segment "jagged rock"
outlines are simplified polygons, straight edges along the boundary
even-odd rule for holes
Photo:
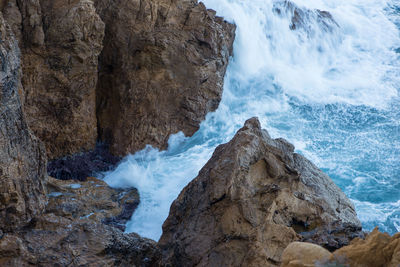
[[[365,234],[360,226],[344,223],[337,221],[330,224],[321,226],[316,228],[311,231],[301,233],[302,238],[301,239],[302,242],[308,242],[318,244],[322,246],[330,251],[334,251],[344,246],[349,245],[351,240],[355,238],[365,238]]]
[[[133,188],[121,189],[117,189],[111,188],[103,181],[93,177],[89,177],[85,182],[79,182],[71,180],[66,181],[50,178],[47,185],[48,190],[49,201],[46,209],[47,213],[53,213],[58,216],[72,219],[87,218],[98,221],[102,221],[117,227],[122,230],[125,230],[125,225],[132,215],[139,203],[139,197],[137,189]]]
[[[81,220],[72,220],[50,214],[46,214],[33,223],[28,230],[26,229],[20,233],[3,237],[0,241],[0,265],[3,266],[152,266],[159,266],[159,261],[161,257],[161,253],[154,241],[143,238],[135,234],[124,234],[119,230],[113,227],[87,219]]]
[[[214,15],[215,11],[207,10],[203,4],[193,0],[174,1],[170,0],[148,0],[126,1],[95,0],[96,8],[106,25],[104,48],[100,57],[100,69],[97,96],[97,111],[100,139],[110,144],[111,152],[117,155],[123,155],[142,149],[147,144],[160,148],[166,148],[169,135],[181,131],[190,136],[196,131],[207,113],[216,109],[221,99],[224,75],[232,49],[235,26]]]
[[[27,125],[26,120],[22,111],[20,97],[20,52],[17,42],[12,33],[11,28],[7,25],[0,11],[0,230],[7,232],[23,226],[35,216],[41,213],[45,207],[46,199],[45,190],[43,185],[46,175],[46,157],[44,147],[38,139],[32,134]]]
[[[282,258],[282,262],[281,267],[306,267],[323,266],[329,262],[332,256],[332,254],[327,250],[317,245],[311,243],[299,242],[294,242],[289,244],[287,248],[283,251]]]
[[[181,193],[171,206],[170,213],[163,226],[163,234],[158,243],[163,250],[163,263],[172,266],[277,266],[281,263],[281,254],[288,244],[301,238],[300,233],[337,221],[360,227],[353,205],[331,179],[301,155],[294,153],[294,147],[283,139],[271,139],[265,130],[261,130],[259,122],[255,117],[246,122],[231,141],[217,147],[212,157],[195,178]]]
[[[97,125],[95,109],[97,80],[98,56],[101,52],[104,33],[104,24],[97,14],[92,1],[84,0],[65,1],[61,0],[9,0],[3,10],[6,17],[19,39],[23,57],[23,65],[24,109],[29,125],[36,135],[45,143],[48,156],[54,158],[94,148],[97,136]]]
[[[95,178],[88,178],[86,182],[66,181],[50,178],[47,186],[49,200],[44,214],[35,218],[24,228],[11,234],[4,235],[0,240],[0,266],[127,266],[160,266],[161,252],[154,241],[140,237],[136,234],[124,234],[119,230],[131,216],[138,203],[138,195],[136,189],[112,189],[102,181]],[[109,225],[103,224],[108,220]]]
[[[378,228],[376,228],[367,236],[365,240],[358,238],[354,239],[349,246],[344,247],[334,252],[334,258],[340,263],[344,263],[352,267],[376,267],[380,266],[385,267],[396,267],[400,266],[400,232],[392,236],[388,234],[379,232]]]

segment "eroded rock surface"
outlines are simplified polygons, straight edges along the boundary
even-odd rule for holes
[[[367,236],[365,240],[358,238],[353,240],[350,245],[342,248],[334,252],[334,257],[337,262],[347,264],[352,267],[375,267],[379,266],[392,267],[396,267],[400,266],[400,232],[392,236],[388,234],[379,232],[378,228],[376,228]]]
[[[46,209],[47,213],[52,213],[58,216],[72,219],[87,218],[98,221],[102,221],[108,224],[111,224],[124,231],[126,222],[129,220],[133,212],[139,204],[139,195],[137,189],[133,188],[121,189],[117,189],[111,188],[103,181],[93,177],[89,177],[83,182],[79,182],[71,180],[66,181],[55,179],[50,177],[47,184],[49,200]]]
[[[22,53],[22,61],[24,96],[23,95],[24,109],[29,126],[40,139],[45,143],[48,156],[54,158],[94,148],[97,137],[97,127],[95,102],[98,71],[98,56],[101,52],[104,33],[104,24],[97,14],[92,1],[84,0],[65,1],[61,0],[9,0],[3,9],[7,21],[11,24],[14,31],[19,40]]]
[[[155,242],[141,237],[135,234],[124,234],[120,232],[138,204],[138,195],[136,189],[113,189],[109,187],[102,181],[95,178],[88,178],[86,182],[70,181],[64,181],[50,178],[47,187],[49,199],[44,215],[35,217],[29,224],[19,231],[3,235],[0,239],[0,266],[26,266],[30,265],[41,266],[158,266],[161,258],[161,253]]]
[[[199,174],[181,193],[171,206],[170,214],[163,226],[163,234],[159,243],[164,252],[163,262],[172,266],[279,266],[282,253],[289,243],[301,239],[300,233],[337,221],[360,227],[353,205],[331,179],[301,155],[294,153],[294,147],[283,139],[271,139],[266,131],[260,128],[260,123],[255,117],[246,122],[231,141],[226,144],[218,146],[209,162],[203,167]]]
[[[170,0],[150,0],[124,1],[96,0],[96,8],[106,25],[104,48],[100,57],[100,69],[97,96],[97,106],[99,131],[101,140],[110,144],[111,151],[117,155],[123,155],[142,149],[147,144],[160,148],[166,148],[169,135],[181,131],[190,136],[196,131],[207,113],[216,109],[221,98],[224,75],[232,49],[235,27],[215,15],[215,11],[207,10],[203,4],[193,0],[174,1]]]
[[[27,125],[25,117],[22,111],[20,96],[20,52],[17,42],[12,33],[11,28],[7,25],[0,11],[0,230],[7,232],[23,226],[31,220],[34,216],[38,215],[43,211],[46,201],[45,189],[43,184],[46,176],[46,156],[44,147],[40,141],[32,134]]]

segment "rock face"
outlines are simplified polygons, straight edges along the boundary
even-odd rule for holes
[[[163,263],[173,266],[279,266],[282,253],[289,243],[301,239],[300,233],[337,221],[360,227],[353,205],[336,185],[323,173],[309,161],[302,156],[293,152],[295,148],[283,139],[271,139],[265,130],[261,130],[259,122],[255,117],[246,122],[231,141],[216,148],[212,157],[195,178],[181,193],[171,206],[170,214],[163,226],[163,235],[158,243],[164,251]]]
[[[43,184],[46,176],[46,157],[44,147],[38,139],[32,134],[27,125],[25,117],[22,111],[20,96],[20,53],[17,42],[12,33],[11,28],[7,25],[0,11],[0,130],[0,230],[7,232],[23,226],[35,216],[41,213],[44,208],[46,201],[46,197]]]
[[[115,189],[111,188],[103,181],[89,176],[85,182],[78,182],[71,180],[66,181],[50,178],[47,185],[49,200],[46,209],[47,213],[52,213],[59,216],[71,219],[87,218],[111,224],[124,231],[126,222],[129,220],[133,212],[139,204],[139,194],[135,188],[121,189]]]
[[[161,254],[155,242],[147,239],[142,238],[135,234],[123,234],[116,223],[124,224],[123,218],[131,216],[134,209],[138,203],[138,195],[135,189],[120,190],[112,189],[103,182],[94,178],[88,178],[87,182],[63,181],[49,178],[48,188],[49,200],[44,214],[35,218],[29,225],[17,232],[4,234],[0,240],[0,266],[26,266],[30,265],[39,266],[159,266]],[[110,226],[104,224],[105,219],[110,222]]]
[[[22,52],[23,65],[24,109],[29,126],[40,139],[45,143],[48,156],[54,158],[94,148],[97,136],[97,125],[95,109],[97,80],[98,56],[101,52],[104,33],[104,24],[97,14],[92,1],[84,0],[65,1],[61,0],[9,0],[3,9],[7,21],[11,24],[15,34],[19,39]]]
[[[159,148],[166,148],[169,135],[182,130],[187,136],[194,134],[207,113],[216,109],[221,98],[224,75],[232,48],[235,27],[216,16],[214,11],[206,9],[204,5],[194,0],[173,1],[169,0],[151,0],[124,1],[96,0],[96,7],[106,26],[104,45],[100,58],[100,69],[97,96],[97,111],[100,139],[110,144],[111,152],[117,155],[122,155],[142,149],[147,143]]]
[[[396,267],[400,266],[400,233],[391,236],[386,233],[379,232],[378,228],[375,228],[373,232],[369,234],[365,240],[359,239],[353,240],[350,245],[342,248],[334,252],[335,259],[339,262],[343,262],[353,267],[375,267],[379,266],[392,267]]]

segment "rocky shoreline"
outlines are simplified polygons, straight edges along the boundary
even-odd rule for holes
[[[135,188],[114,189],[92,175],[109,170],[126,155],[142,149],[147,144],[165,150],[170,135],[181,131],[188,136],[193,135],[208,112],[216,110],[221,99],[224,77],[233,46],[235,27],[195,0],[75,0],[66,2],[59,0],[1,0],[0,5],[0,202],[0,266],[297,266],[316,266],[320,264],[352,266],[400,266],[400,234],[392,236],[375,231],[364,234],[352,203],[330,178],[304,157],[294,152],[294,146],[283,139],[272,139],[256,118],[249,119],[230,141],[217,147],[212,157],[174,202],[163,226],[163,234],[158,242],[133,234],[124,234],[125,225],[140,202],[139,194]],[[284,1],[276,12],[284,12],[285,6],[293,15],[293,30],[302,26],[301,13]],[[329,13],[318,11],[326,27],[338,26]]]

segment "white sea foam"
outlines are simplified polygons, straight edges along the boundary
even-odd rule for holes
[[[253,116],[258,116],[262,124],[273,136],[286,138],[297,146],[298,151],[304,154],[330,174],[333,178],[356,203],[357,210],[366,227],[374,220],[392,229],[398,224],[399,215],[390,211],[398,205],[400,184],[396,183],[400,170],[398,159],[400,155],[400,109],[392,100],[397,97],[400,82],[399,57],[394,50],[400,46],[399,32],[385,9],[390,1],[376,0],[293,0],[299,8],[312,10],[317,9],[329,11],[339,26],[328,32],[317,23],[317,13],[313,10],[306,24],[308,31],[290,29],[291,19],[289,15],[283,16],[273,11],[277,1],[267,0],[205,0],[206,7],[216,9],[217,13],[237,25],[237,35],[234,45],[234,56],[229,66],[225,80],[223,99],[217,111],[208,115],[198,132],[190,139],[178,134],[171,137],[168,151],[159,151],[149,147],[124,159],[115,171],[106,174],[105,181],[115,187],[137,187],[142,201],[127,226],[127,232],[136,232],[143,236],[158,240],[161,234],[161,226],[168,214],[170,205],[185,185],[192,180],[210,157],[216,145],[228,141],[245,120]],[[378,190],[376,194],[372,192],[370,198],[366,197],[366,190]]]

